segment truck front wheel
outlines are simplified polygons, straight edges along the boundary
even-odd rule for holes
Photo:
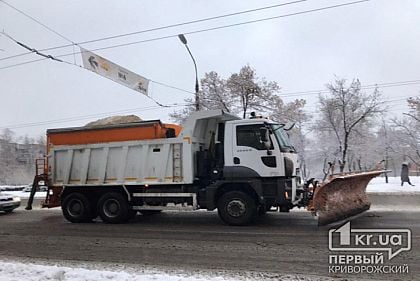
[[[257,213],[257,209],[256,204],[253,198],[249,195],[243,192],[239,191],[231,191],[226,193],[221,196],[217,203],[219,217],[226,223],[230,225],[245,225],[251,222],[255,219]]]
[[[115,192],[105,193],[99,200],[98,203],[98,207],[99,215],[104,222],[109,223],[122,223],[127,221],[130,217],[130,211],[128,203],[126,199],[122,194]]]
[[[92,207],[87,197],[81,193],[69,193],[64,199],[62,203],[62,211],[65,218],[69,221],[73,223],[77,223],[88,222],[92,220]]]

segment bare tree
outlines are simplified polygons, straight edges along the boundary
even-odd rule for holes
[[[200,106],[203,110],[216,109],[221,109],[234,114],[239,114],[245,119],[249,110],[255,110],[261,113],[267,113],[273,111],[273,105],[278,97],[274,95],[279,91],[280,87],[275,82],[257,78],[256,71],[248,65],[241,68],[239,72],[231,75],[228,79],[224,79],[213,71],[205,74],[205,77],[201,81],[201,90],[199,94]],[[196,109],[192,97],[185,100],[189,105],[183,109],[170,114],[171,118],[178,122],[182,123],[188,115]]]
[[[0,137],[0,184],[9,184],[10,182],[11,175],[15,169],[16,160],[15,159],[15,146],[13,142],[14,140],[14,132],[9,129],[4,129]]]
[[[6,128],[4,129],[3,130],[1,136],[0,134],[0,139],[5,142],[12,142],[14,140],[15,134],[13,131],[7,128]]]
[[[230,78],[227,81],[227,86],[230,92],[230,96],[239,104],[242,112],[242,118],[246,118],[247,112],[250,110],[255,110],[261,112],[268,112],[273,109],[272,104],[275,100],[274,95],[281,89],[276,82],[272,81],[269,82],[264,79],[258,79],[255,70],[248,65],[241,68],[240,72],[237,74],[232,74]]]
[[[416,98],[409,98],[407,101],[409,107],[409,111],[405,113],[403,118],[399,119],[394,119],[393,122],[396,128],[400,134],[399,143],[400,151],[404,156],[408,158],[418,166],[420,166],[420,98],[418,97]]]
[[[377,88],[370,94],[366,94],[361,91],[361,83],[357,80],[353,80],[348,87],[345,79],[336,79],[334,82],[326,85],[327,89],[331,92],[329,96],[319,96],[320,108],[320,117],[316,126],[318,131],[327,133],[335,138],[337,142],[339,155],[338,163],[340,168],[340,172],[343,172],[346,165],[349,148],[352,144],[352,137],[358,134],[363,137],[363,133],[360,129],[364,127],[373,119],[383,111],[382,104],[379,100],[380,94]],[[358,139],[356,137],[353,141]]]
[[[40,135],[36,138],[35,143],[43,146],[46,146],[46,139],[45,135]]]
[[[202,96],[203,104],[206,109],[222,109],[227,112],[232,112],[234,109],[234,101],[227,87],[227,81],[219,76],[215,71],[208,72],[210,73],[205,73],[205,77],[201,80],[202,90]]]
[[[306,126],[307,121],[311,118],[311,115],[304,111],[304,106],[306,105],[306,101],[303,99],[297,99],[286,104],[279,96],[274,96],[274,102],[272,105],[273,109],[269,116],[271,120],[281,123],[293,122],[294,126],[290,133],[290,137],[300,156],[301,169],[303,177],[306,178],[306,148],[308,141],[307,134],[310,134],[311,128]]]
[[[226,80],[220,77],[215,71],[208,72],[210,73],[205,73],[205,77],[201,81],[201,91],[199,92],[199,96],[200,108],[204,110],[218,109],[222,109],[227,112],[231,112],[235,109],[235,105],[233,99],[230,94],[226,85],[227,84]],[[175,122],[182,123],[185,119],[185,118],[195,111],[195,104],[192,98],[185,99],[185,101],[188,105],[184,108],[179,111],[176,111],[170,114],[170,116]]]

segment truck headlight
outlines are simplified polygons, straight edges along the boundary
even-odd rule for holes
[[[21,200],[21,198],[17,196],[15,197],[13,197],[13,201],[18,202],[22,201]]]

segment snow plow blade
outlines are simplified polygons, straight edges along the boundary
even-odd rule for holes
[[[365,172],[352,174],[336,175],[331,177],[328,182],[322,184],[315,189],[311,208],[312,212],[318,216],[318,225],[320,226],[343,220],[349,219],[370,209],[371,204],[366,193],[366,188],[371,179],[386,171],[371,171],[369,172]]]

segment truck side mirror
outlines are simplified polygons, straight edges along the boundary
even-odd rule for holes
[[[270,146],[271,146],[269,138],[269,132],[268,128],[264,127],[261,127],[260,130],[260,140],[264,145],[267,150],[267,155],[271,155]]]
[[[283,128],[285,131],[289,131],[290,130],[295,126],[295,122],[287,122]]]
[[[262,127],[258,130],[260,130],[260,138],[261,142],[266,143],[264,142],[268,142],[269,138],[269,132],[267,128],[266,127]]]

